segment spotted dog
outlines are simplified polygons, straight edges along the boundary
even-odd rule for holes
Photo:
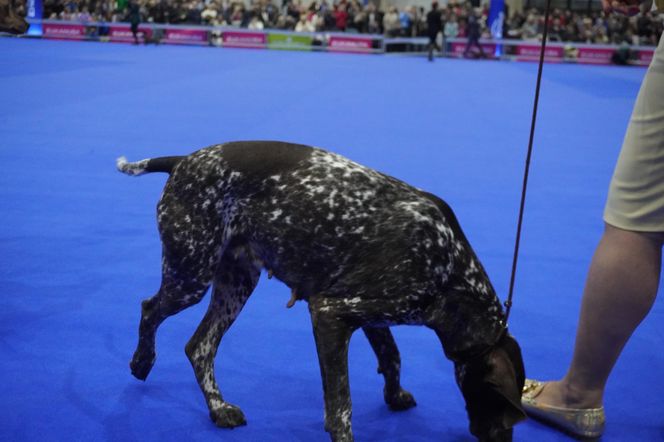
[[[143,301],[138,345],[130,365],[135,377],[145,380],[155,361],[155,332],[164,319],[200,301],[209,287],[213,287],[209,309],[185,349],[205,398],[213,421],[223,428],[246,424],[242,411],[224,399],[214,378],[214,360],[220,340],[231,325],[256,286],[262,269],[292,288],[291,304],[300,299],[308,302],[323,381],[325,408],[325,427],[333,441],[353,441],[347,359],[349,341],[353,332],[361,327],[378,358],[379,370],[385,378],[384,397],[389,407],[398,411],[415,405],[414,397],[400,386],[400,355],[388,326],[401,324],[424,325],[436,332],[447,357],[455,363],[455,377],[465,399],[472,434],[482,441],[511,441],[513,426],[525,417],[519,400],[525,374],[518,344],[503,328],[504,312],[487,275],[463,233],[450,207],[441,199],[398,180],[321,149],[278,142],[234,142],[205,148],[184,157],[164,157],[129,163],[121,157],[117,164],[120,171],[132,175],[167,171],[170,175],[157,208],[159,229],[163,243],[162,280],[158,294]]]

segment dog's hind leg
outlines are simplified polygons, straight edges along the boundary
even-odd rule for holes
[[[155,339],[157,328],[167,318],[199,302],[204,296],[212,281],[217,266],[219,245],[221,241],[221,229],[211,216],[192,211],[189,206],[176,199],[173,193],[168,191],[168,184],[158,207],[158,219],[163,246],[162,255],[162,279],[160,289],[156,295],[143,301],[142,305],[138,344],[130,365],[132,374],[139,379],[145,380],[155,362]]]
[[[215,279],[213,292],[209,307],[202,321],[186,346],[186,353],[192,365],[199,385],[205,397],[209,410],[211,418],[217,426],[230,428],[246,424],[246,420],[240,408],[224,401],[216,381],[214,371],[214,360],[222,337],[234,321],[257,284],[260,274],[260,270],[253,259],[243,254],[236,257],[234,252],[229,250],[223,254],[219,267],[219,272]]]
[[[141,305],[141,318],[139,328],[139,341],[130,365],[132,375],[141,380],[145,380],[152,368],[156,359],[155,342],[157,329],[164,320],[182,310],[199,302],[205,294],[209,286],[209,282],[203,282],[175,277],[173,272],[166,270],[163,275],[160,289],[156,295],[143,301]]]
[[[400,374],[401,362],[398,348],[389,327],[363,327],[362,329],[378,359],[378,372],[382,374],[385,380],[384,395],[385,402],[392,411],[400,411],[408,409],[416,405],[416,403],[411,393],[403,389],[400,384]]]

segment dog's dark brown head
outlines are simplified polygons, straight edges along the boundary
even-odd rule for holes
[[[470,432],[481,441],[503,442],[512,440],[512,430],[514,425],[527,417],[521,405],[521,393],[525,380],[525,372],[519,345],[506,331],[499,341],[488,353],[463,363],[457,363],[456,368],[456,377],[466,402],[466,406],[470,422]]]
[[[13,34],[24,34],[28,29],[29,25],[21,15],[16,10],[13,3],[13,0],[0,0],[0,32],[7,32]]]

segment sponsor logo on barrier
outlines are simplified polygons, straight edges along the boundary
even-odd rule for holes
[[[267,38],[269,48],[272,49],[301,50],[312,50],[313,37],[306,35],[278,34],[269,33]]]
[[[85,30],[84,26],[80,25],[64,24],[43,24],[43,35],[48,38],[58,38],[79,39],[83,39],[85,34]]]
[[[540,56],[541,46],[537,45],[517,45],[516,48],[516,54],[518,57],[522,57],[530,59],[533,58],[539,58]],[[553,58],[562,59],[564,55],[564,48],[560,47],[547,47],[545,50],[545,58]]]
[[[638,52],[638,56],[639,64],[650,64],[654,55],[654,51],[652,50],[641,50]]]
[[[594,48],[582,47],[578,49],[577,62],[581,63],[604,64],[611,64],[611,60],[615,50],[614,48]]]
[[[230,47],[253,48],[266,48],[266,34],[260,33],[225,32],[222,33],[223,46]]]
[[[109,31],[108,35],[111,42],[133,42],[134,40],[130,27],[126,26],[119,26],[115,25],[109,27]],[[138,40],[143,43],[143,36],[146,35],[151,38],[152,33],[152,29],[141,26],[138,29]]]
[[[190,29],[167,29],[165,38],[166,42],[170,43],[179,44],[208,44],[208,36],[207,31],[202,30]]]
[[[466,43],[458,42],[454,42],[450,44],[452,54],[458,57],[463,56],[466,47]],[[495,54],[496,44],[492,43],[481,43],[481,47],[488,58],[494,58],[493,55]],[[474,47],[470,49],[470,52],[478,52],[477,48]]]
[[[373,40],[370,38],[352,37],[334,36],[330,36],[328,43],[328,49],[332,51],[343,52],[370,52],[372,49],[372,44]]]

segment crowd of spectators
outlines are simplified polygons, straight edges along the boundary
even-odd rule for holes
[[[365,5],[358,0],[284,0],[282,4],[276,4],[274,0],[252,0],[248,7],[243,1],[229,0],[44,0],[44,18],[90,22],[94,21],[109,22],[127,21],[128,2],[138,2],[143,22],[179,24],[234,26],[252,29],[284,29],[299,32],[329,31],[383,34],[389,37],[413,37],[426,35],[426,9],[411,6],[400,9],[394,6],[381,8],[371,1]],[[641,13],[631,16],[618,13],[564,11],[557,9],[552,12],[548,25],[550,40],[569,42],[656,45],[664,25],[664,14],[653,12]],[[510,13],[504,23],[503,38],[540,40],[545,26],[542,12],[535,9]],[[469,2],[463,3],[450,0],[439,8],[443,21],[443,33],[446,38],[462,37],[466,35],[467,20],[472,7]],[[488,4],[475,9],[480,19],[482,38],[491,38],[487,26]]]
[[[549,20],[548,36],[550,41],[608,44],[615,44],[656,45],[664,27],[664,14],[653,12],[640,13],[630,16],[616,12],[607,14],[601,11],[583,14],[556,9],[552,13]],[[526,40],[541,40],[541,36],[544,29],[544,17],[536,9],[522,13],[516,12],[509,17],[506,24],[505,37],[510,38],[518,38]]]

